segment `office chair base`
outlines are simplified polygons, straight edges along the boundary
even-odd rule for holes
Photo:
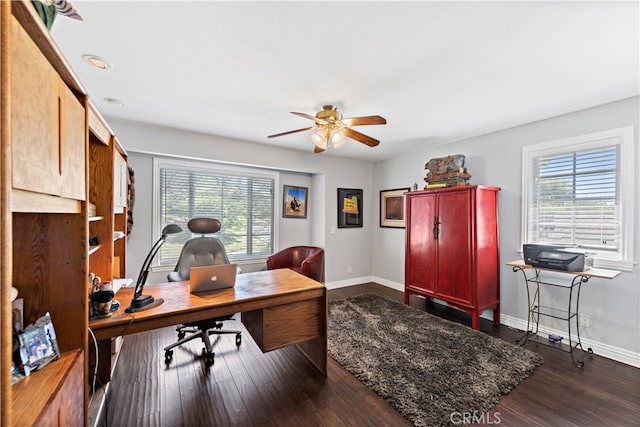
[[[205,347],[202,350],[202,356],[204,357],[206,366],[211,366],[214,364],[215,360],[215,352],[211,351],[212,352],[207,352]],[[165,364],[170,364],[173,358],[173,350],[166,350],[165,353]]]
[[[213,365],[215,361],[215,352],[207,352],[205,348],[202,349],[203,356],[205,359],[205,366],[209,367]]]
[[[215,353],[213,350],[211,341],[209,339],[209,335],[235,334],[235,343],[238,348],[242,342],[242,338],[241,331],[235,330],[213,330],[199,329],[192,335],[185,337],[185,334],[183,330],[178,329],[180,339],[176,342],[164,348],[165,364],[170,364],[173,358],[173,348],[197,338],[201,338],[205,346],[202,350],[202,355],[205,359],[205,365],[210,366],[214,365]],[[213,327],[217,329],[221,328],[222,324],[220,322]]]

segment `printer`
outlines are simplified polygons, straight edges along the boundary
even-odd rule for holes
[[[581,272],[593,266],[593,254],[585,251],[579,248],[561,245],[539,244],[523,244],[523,255],[525,264],[535,267],[570,272]]]

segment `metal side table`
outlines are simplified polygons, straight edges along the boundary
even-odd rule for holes
[[[524,335],[515,341],[520,345],[524,345],[530,338],[538,343],[551,346],[562,351],[569,352],[574,363],[579,367],[584,367],[584,361],[575,356],[574,350],[579,349],[591,355],[594,351],[590,348],[584,349],[581,342],[580,335],[579,305],[581,288],[582,284],[588,282],[591,277],[614,279],[621,271],[590,268],[582,272],[568,272],[539,268],[526,264],[521,260],[506,263],[516,272],[519,271],[523,274],[527,291],[528,309],[527,329]],[[560,343],[552,343],[540,340],[538,335],[540,319],[541,316],[567,321],[568,342],[568,349],[564,350]],[[540,304],[540,292],[541,286],[549,286],[566,289],[568,293],[568,304],[566,309],[562,308],[545,306]],[[552,271],[558,273],[566,274],[571,280],[564,283],[543,281],[540,276],[541,271]],[[572,331],[572,322],[575,322],[575,340]]]

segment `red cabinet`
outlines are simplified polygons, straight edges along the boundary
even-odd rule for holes
[[[493,309],[493,322],[499,325],[499,266],[498,195],[499,187],[463,186],[412,192],[407,193],[405,280],[405,303],[408,304],[410,295],[415,294],[439,299],[470,314],[473,328],[479,330],[479,316],[486,309]]]

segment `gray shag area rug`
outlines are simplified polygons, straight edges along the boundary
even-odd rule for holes
[[[538,354],[475,330],[385,298],[368,294],[329,303],[328,342],[328,354],[364,384],[383,398],[396,410],[416,426],[436,426],[459,425],[463,416],[478,418],[499,402],[501,395],[506,394],[544,362]]]

